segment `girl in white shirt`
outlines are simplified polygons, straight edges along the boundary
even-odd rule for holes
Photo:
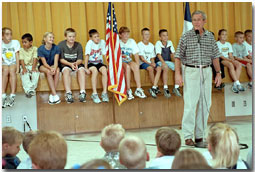
[[[245,90],[241,83],[239,81],[240,76],[242,69],[242,64],[236,60],[234,59],[233,54],[232,45],[228,42],[227,41],[227,30],[223,29],[220,29],[218,33],[218,39],[217,44],[219,49],[222,54],[221,59],[221,63],[228,68],[230,75],[234,82],[232,87],[232,91],[235,93],[239,93],[239,91],[243,91]]]

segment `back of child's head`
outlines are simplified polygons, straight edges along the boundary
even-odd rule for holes
[[[144,28],[141,30],[141,34],[143,34],[144,31],[150,31],[150,29],[148,28]]]
[[[101,145],[106,152],[114,151],[118,151],[119,145],[121,140],[124,138],[125,134],[125,128],[124,130],[121,124],[110,124],[103,129],[101,133]]]
[[[125,137],[120,143],[119,149],[120,155],[119,154],[120,163],[127,167],[129,169],[142,169],[146,167],[147,152],[146,147],[144,142],[141,138],[134,136],[127,136],[129,137]]]
[[[89,30],[89,36],[91,37],[96,34],[99,34],[97,30],[96,29],[93,29]]]
[[[28,149],[28,153],[32,161],[32,165],[33,163],[36,168],[43,169],[64,169],[65,165],[66,165],[67,153],[67,145],[65,140],[61,134],[54,131],[40,131],[32,141],[29,145]]]
[[[167,32],[169,32],[165,29],[160,29],[159,31],[159,35],[160,37],[162,33]]]
[[[206,160],[201,153],[193,149],[183,149],[185,150],[178,151],[175,155],[175,157],[172,164],[172,169],[183,169],[187,168],[192,169],[192,168],[197,169],[201,168],[197,166],[204,166],[205,168],[206,169],[211,167],[208,167],[208,164]]]
[[[11,146],[12,145],[17,143],[21,143],[23,139],[23,134],[19,131],[12,127],[3,127],[2,130],[2,144],[5,144],[6,143]]]
[[[64,33],[64,36],[67,36],[68,33],[76,33],[76,31],[72,28],[67,28]]]
[[[124,26],[122,26],[121,28],[120,26],[119,33],[120,34],[127,32],[130,32],[130,29],[128,27]]]
[[[80,168],[81,169],[112,169],[112,168],[108,162],[102,159],[94,159],[92,160],[91,160],[83,164]]]
[[[241,35],[245,35],[244,34],[242,31],[239,31],[235,32],[235,37],[237,37]]]
[[[167,127],[163,127],[159,129],[158,129],[155,136],[156,144],[159,152],[163,154],[164,155],[174,155],[179,149],[181,145],[181,140],[180,136],[174,129]]]
[[[226,168],[235,165],[238,159],[240,150],[239,145],[239,141],[238,136],[234,129],[231,128],[228,124],[218,123],[216,124],[211,126],[208,133],[208,148],[213,158],[214,162],[214,166],[215,168],[219,168],[223,167]]]
[[[245,29],[244,35],[246,36],[250,33],[252,33],[252,30],[248,29],[246,31]]]
[[[26,150],[24,151],[28,153],[28,149],[29,145],[33,139],[34,139],[37,134],[38,131],[30,131],[25,133],[24,138],[22,143],[23,149]]]
[[[33,38],[31,34],[29,33],[27,33],[22,36],[22,40],[26,39],[26,40],[30,42],[33,41]]]
[[[52,34],[50,35],[55,35],[51,32],[45,32],[43,36],[42,43],[43,44],[45,45],[46,43],[44,39],[49,35]]]
[[[12,31],[13,30],[8,27],[3,27],[2,30],[2,36],[4,36],[5,32],[8,30],[12,32]]]

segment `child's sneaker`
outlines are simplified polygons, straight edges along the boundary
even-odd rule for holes
[[[160,94],[161,92],[158,86],[156,89],[156,94]]]
[[[2,108],[4,108],[8,106],[7,96],[3,97],[2,98]]]
[[[157,92],[157,90],[153,88],[150,88],[149,91],[150,95],[154,98],[157,98],[156,90]]]
[[[98,94],[94,94],[94,92],[91,96],[91,97],[93,101],[93,102],[99,104],[97,103],[101,103],[101,101],[99,97],[98,98]]]
[[[15,95],[10,95],[9,100],[8,106],[11,107],[14,105],[15,101]]]
[[[171,96],[170,92],[169,92],[168,88],[164,88],[164,95],[166,98],[170,98]]]
[[[252,89],[252,83],[250,81],[247,86],[249,89]]]
[[[87,93],[84,92],[80,93],[79,97],[79,101],[82,102],[86,102],[86,94]]]
[[[33,96],[36,95],[36,91],[35,90],[31,90],[29,93]]]
[[[53,95],[51,94],[50,93],[49,98],[48,104],[53,105],[54,103]]]
[[[128,101],[129,100],[135,99],[134,98],[134,96],[132,94],[132,90],[131,89],[127,90]]]
[[[234,93],[239,93],[239,91],[236,85],[234,83],[232,87],[233,88],[231,88]]]
[[[182,96],[180,92],[180,88],[173,88],[173,92],[176,96],[181,97]]]
[[[244,89],[243,85],[239,84],[238,86],[237,84],[237,89],[240,91],[245,91],[245,87]]]
[[[140,98],[146,98],[146,94],[145,96],[144,91],[142,88],[137,88],[134,94],[136,94],[134,95]]]
[[[65,99],[67,103],[73,103],[74,102],[73,97],[71,92],[69,92],[65,94]]]
[[[56,94],[57,95],[53,96],[54,104],[59,104],[61,102],[60,97]]]
[[[101,97],[103,102],[109,102],[108,94],[106,93],[102,93]]]

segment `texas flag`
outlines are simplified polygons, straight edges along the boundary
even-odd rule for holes
[[[191,30],[193,28],[191,15],[190,10],[189,2],[186,2],[185,11],[184,18],[183,33],[183,34],[189,30]]]

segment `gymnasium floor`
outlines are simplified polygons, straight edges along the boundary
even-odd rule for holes
[[[65,136],[67,141],[68,149],[68,154],[67,163],[65,168],[71,168],[75,163],[82,164],[89,160],[103,157],[105,151],[100,147],[99,143],[100,139],[100,133],[89,133],[87,134],[71,135]],[[252,120],[251,116],[247,117],[243,117],[238,119],[228,119],[227,122],[229,124],[234,128],[235,128],[239,136],[240,143],[244,143],[251,147],[252,145]],[[144,140],[147,145],[147,150],[150,155],[150,160],[155,158],[156,154],[156,149],[154,136],[158,128],[151,128],[147,129],[127,130],[125,135],[135,135],[140,137]],[[28,155],[26,154],[21,145],[21,150],[17,156],[22,160],[26,159]],[[184,145],[184,141],[182,135],[182,133],[179,127],[174,127],[178,132],[181,136],[182,140],[182,144],[181,149],[190,148],[190,147]],[[240,156],[245,160],[249,149],[242,149],[240,152]],[[206,149],[198,148],[194,148],[202,153],[208,150]],[[147,162],[147,166],[148,164],[151,162]]]

